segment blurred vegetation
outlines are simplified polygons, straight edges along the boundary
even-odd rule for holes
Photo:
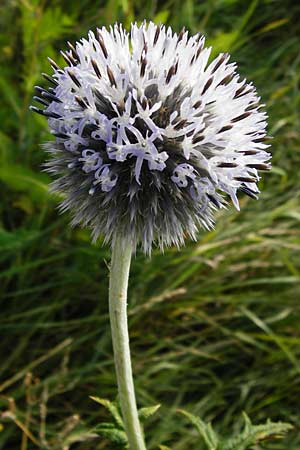
[[[0,450],[60,449],[89,450],[112,448],[105,439],[95,437],[89,430],[108,418],[106,410],[88,397],[94,395],[114,400],[116,389],[108,315],[107,295],[109,250],[100,243],[91,246],[88,231],[68,228],[68,216],[60,216],[56,210],[57,200],[48,194],[48,176],[39,171],[46,156],[38,145],[50,138],[45,120],[28,112],[35,84],[42,83],[40,72],[50,72],[46,56],[59,60],[59,49],[65,49],[67,40],[74,41],[92,28],[121,20],[127,27],[132,20],[150,19],[167,23],[178,30],[184,25],[192,32],[204,32],[215,53],[228,50],[239,64],[241,74],[256,84],[269,114],[274,170],[261,181],[262,194],[259,202],[242,197],[242,212],[238,213],[232,208],[219,213],[216,229],[209,233],[199,233],[198,243],[188,243],[183,250],[170,249],[163,255],[155,251],[149,260],[138,252],[133,262],[130,286],[130,328],[137,395],[140,408],[161,403],[163,407],[145,423],[148,450],[169,447],[173,450],[203,450],[205,445],[177,409],[184,408],[206,421],[212,421],[216,430],[224,434],[243,428],[241,412],[245,410],[254,424],[269,419],[291,422],[295,428],[281,441],[264,441],[254,449],[300,450],[299,409],[300,387],[300,206],[299,202],[300,132],[300,52],[300,3],[293,0],[170,0],[166,1],[148,0],[65,1],[51,0],[2,0],[0,7],[0,179],[1,191],[0,214],[0,295],[1,299],[0,384]]]

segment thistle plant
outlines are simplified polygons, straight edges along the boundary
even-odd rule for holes
[[[32,110],[46,117],[54,140],[45,144],[45,149],[50,154],[45,168],[55,179],[51,189],[64,195],[60,210],[72,212],[72,226],[80,224],[91,228],[94,241],[101,235],[112,248],[109,297],[111,328],[122,416],[130,450],[142,450],[146,448],[138,416],[132,375],[127,320],[127,288],[131,256],[138,246],[149,255],[154,244],[162,248],[172,245],[181,246],[187,238],[196,239],[198,228],[211,229],[214,225],[214,213],[227,205],[228,197],[239,210],[238,194],[243,193],[256,199],[258,194],[259,171],[270,169],[270,154],[266,151],[269,146],[266,142],[266,113],[261,110],[260,100],[252,83],[240,78],[228,54],[221,54],[209,63],[211,48],[205,48],[205,38],[199,34],[191,36],[184,30],[177,34],[164,26],[145,22],[140,26],[132,24],[130,34],[118,24],[91,32],[65,52],[61,52],[66,64],[62,68],[50,59],[53,75],[43,74],[51,87],[36,87],[39,95],[33,98],[43,106],[31,106]]]

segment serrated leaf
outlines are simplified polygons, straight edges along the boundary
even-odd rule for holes
[[[124,424],[122,418],[120,414],[117,406],[114,402],[110,402],[109,400],[98,397],[90,396],[91,399],[105,407],[111,414],[113,417],[116,424],[117,425],[122,429],[124,429]]]
[[[247,450],[252,446],[256,444],[269,438],[273,438],[274,439],[283,437],[284,434],[293,428],[290,424],[279,422],[275,423],[268,420],[265,424],[257,425],[253,425],[250,420],[248,416],[244,413],[245,426],[243,432],[237,436],[232,437],[221,442],[220,446],[217,450]]]
[[[195,426],[199,433],[202,437],[206,444],[208,448],[208,450],[216,450],[218,449],[218,445],[219,439],[217,435],[214,431],[210,423],[206,423],[199,418],[186,411],[182,410],[179,410],[179,412],[189,419],[191,423]]]
[[[140,420],[145,420],[150,417],[157,412],[161,405],[159,404],[154,406],[141,408],[138,412]]]
[[[115,444],[122,445],[127,445],[127,437],[125,431],[120,430],[115,428],[110,429],[105,427],[102,427],[102,425],[98,425],[100,426],[96,427],[95,431],[103,437]]]

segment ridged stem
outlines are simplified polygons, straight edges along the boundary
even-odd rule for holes
[[[122,415],[129,444],[130,450],[146,450],[141,427],[138,416],[132,372],[128,330],[127,311],[127,294],[128,282],[132,250],[132,244],[123,242],[125,241],[118,237],[113,244],[111,265],[110,272],[109,295],[109,309],[115,364],[118,386]]]

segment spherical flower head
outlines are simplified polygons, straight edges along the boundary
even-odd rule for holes
[[[172,244],[181,245],[186,236],[194,238],[199,227],[211,229],[214,223],[213,212],[225,206],[224,193],[231,198],[235,206],[239,209],[237,193],[241,191],[253,198],[257,198],[258,171],[269,169],[270,154],[266,152],[266,113],[261,111],[260,100],[253,85],[240,78],[236,71],[236,65],[229,62],[229,54],[222,54],[208,64],[211,48],[204,48],[204,37],[199,34],[190,37],[185,29],[178,34],[161,25],[145,22],[140,26],[132,24],[130,34],[117,24],[112,27],[97,29],[96,33],[90,31],[87,39],[83,38],[63,54],[67,66],[61,68],[50,59],[54,73],[45,77],[51,84],[48,90],[37,87],[40,97],[35,97],[45,108],[30,107],[35,111],[46,116],[55,141],[45,144],[50,157],[46,165],[48,171],[56,178],[52,185],[54,190],[64,194],[61,211],[71,210],[73,217],[72,225],[91,226],[95,240],[101,233],[107,242],[119,235],[150,252],[154,242],[161,247]]]

